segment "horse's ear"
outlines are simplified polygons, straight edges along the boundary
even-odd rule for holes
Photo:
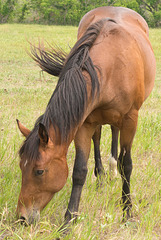
[[[16,119],[18,127],[21,133],[26,137],[30,134],[31,131],[21,124],[21,122],[17,119]]]
[[[40,143],[44,144],[43,145],[48,143],[48,139],[49,139],[47,131],[45,127],[42,123],[39,123],[39,127],[38,134],[39,132]]]

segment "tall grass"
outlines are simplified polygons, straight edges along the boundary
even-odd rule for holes
[[[71,177],[75,152],[73,144],[71,144],[68,154],[69,177],[65,186],[60,192],[56,194],[52,200],[42,212],[40,221],[37,225],[25,227],[20,225],[17,221],[15,213],[21,182],[21,173],[19,167],[19,162],[18,151],[23,139],[17,128],[15,119],[17,118],[31,129],[38,116],[43,113],[55,86],[57,79],[47,74],[41,74],[40,70],[31,59],[25,51],[29,51],[29,41],[39,44],[43,38],[46,46],[46,41],[50,44],[56,43],[68,52],[76,41],[77,27],[71,27],[50,26],[30,25],[0,25],[0,117],[0,239],[21,239],[25,240],[32,239],[43,239],[49,240],[59,236],[58,229],[62,223],[70,195],[71,189]],[[150,37],[154,50],[157,62],[157,69],[155,86],[153,91],[140,110],[138,127],[132,150],[133,164],[133,171],[131,179],[131,187],[133,206],[133,220],[126,223],[126,225],[121,222],[122,218],[122,211],[120,206],[121,194],[121,181],[120,176],[109,183],[108,176],[103,187],[96,191],[96,181],[93,172],[94,167],[93,154],[93,144],[88,165],[88,176],[82,194],[79,211],[78,223],[71,228],[71,232],[64,239],[94,240],[135,239],[139,240],[144,239],[161,239],[161,139],[161,29],[150,29]],[[108,173],[108,165],[107,160],[110,154],[110,148],[111,134],[108,126],[104,126],[101,142],[101,151],[102,159],[106,170]]]

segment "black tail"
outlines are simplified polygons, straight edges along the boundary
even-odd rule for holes
[[[30,55],[35,62],[37,62],[37,63],[42,70],[50,74],[55,76],[59,76],[63,68],[65,60],[67,56],[67,53],[63,50],[62,49],[57,47],[55,48],[51,48],[51,50],[47,51],[49,50],[45,51],[41,46],[37,47],[33,46],[35,45],[30,44],[31,48],[31,53]]]

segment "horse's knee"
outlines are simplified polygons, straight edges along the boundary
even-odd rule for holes
[[[84,185],[86,178],[87,172],[87,170],[88,172],[87,167],[83,167],[80,169],[74,169],[73,174],[73,184],[76,185]]]
[[[131,175],[132,171],[132,161],[130,152],[122,151],[121,151],[117,164],[118,170],[122,177],[123,178],[129,179]]]
[[[85,157],[83,151],[79,150],[79,152],[77,149],[77,152],[74,166],[73,173],[73,177],[72,175],[73,180],[73,184],[76,185],[84,185],[86,179],[87,171],[88,171],[87,168],[87,163],[85,159]]]

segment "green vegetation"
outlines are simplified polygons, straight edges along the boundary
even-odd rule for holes
[[[0,22],[3,23],[9,22],[38,23],[52,24],[61,25],[77,25],[83,15],[92,9],[97,7],[104,6],[121,6],[130,8],[136,11],[142,15],[146,20],[150,26],[155,27],[161,26],[161,4],[160,0],[87,0],[53,0],[0,0]]]
[[[44,44],[40,39],[44,39],[45,46],[47,46],[45,40],[51,44],[55,43],[61,46],[64,50],[69,51],[69,46],[72,47],[76,40],[77,27],[56,26],[4,24],[0,26],[0,64],[0,157],[0,239],[19,240],[17,239],[30,240],[51,240],[58,236],[57,230],[62,223],[70,195],[71,189],[71,178],[75,151],[72,143],[70,147],[68,155],[69,177],[65,186],[60,192],[56,194],[52,200],[42,212],[40,222],[35,226],[24,227],[17,223],[15,213],[21,182],[21,175],[19,164],[18,150],[24,138],[21,135],[16,124],[16,117],[29,128],[32,128],[38,116],[43,113],[55,86],[56,82],[56,78],[46,74],[41,74],[40,70],[26,53],[29,49],[29,45],[28,40],[36,44]],[[121,223],[122,217],[122,212],[120,204],[121,196],[121,180],[119,175],[117,179],[109,182],[108,175],[104,185],[101,189],[96,190],[96,181],[94,175],[93,144],[88,166],[89,168],[87,180],[83,190],[80,205],[78,223],[72,227],[71,233],[63,239],[88,240],[112,240],[116,239],[129,240],[155,240],[160,239],[161,233],[161,143],[161,109],[160,105],[161,99],[161,50],[160,46],[161,40],[161,29],[150,29],[150,37],[154,50],[157,62],[156,82],[153,92],[144,104],[140,112],[138,127],[132,150],[133,164],[133,171],[131,179],[131,187],[133,206],[133,219],[125,224]],[[104,126],[101,142],[101,151],[103,162],[108,173],[108,164],[107,160],[110,154],[110,147],[111,135],[109,126]]]

